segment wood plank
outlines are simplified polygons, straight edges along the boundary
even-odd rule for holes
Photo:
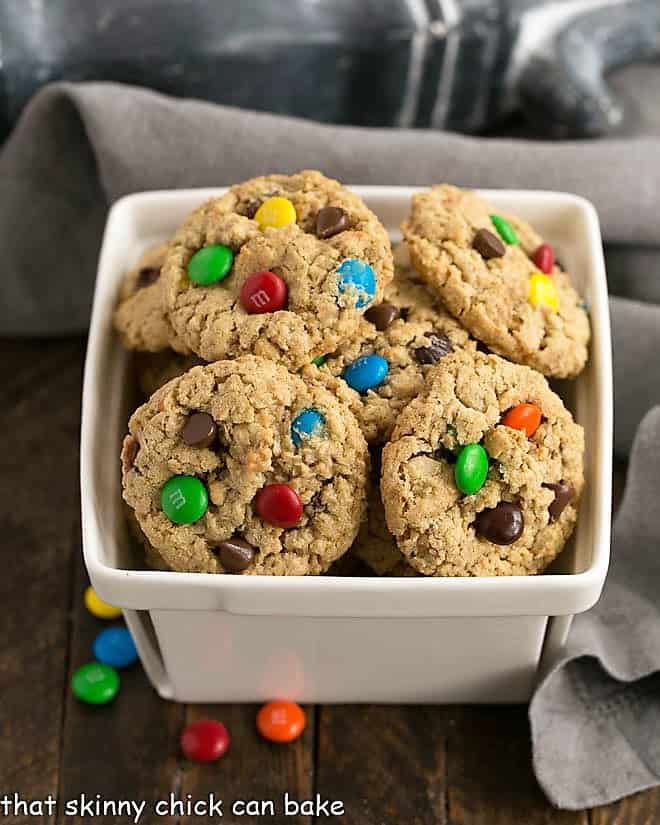
[[[293,800],[311,799],[313,793],[314,779],[315,707],[306,705],[307,725],[302,737],[293,743],[280,745],[264,741],[256,732],[255,719],[259,705],[214,705],[189,705],[187,712],[187,722],[208,718],[220,721],[226,726],[231,738],[230,748],[225,756],[216,763],[209,765],[182,763],[181,795],[185,798],[188,793],[194,799],[206,800],[211,792],[224,800],[224,823],[255,823],[268,822],[274,825],[307,825],[313,821],[309,816],[283,816],[283,796],[286,791]],[[275,816],[266,811],[263,815],[232,815],[232,805],[239,800],[273,801]],[[204,818],[183,817],[180,823],[212,821]]]
[[[593,809],[591,813],[591,825],[657,825],[660,821],[660,788],[655,788],[644,792],[633,795],[615,803]]]
[[[353,825],[374,825],[378,823],[399,823],[407,825],[444,825],[446,818],[445,776],[446,772],[446,711],[442,708],[411,706],[325,706],[319,710],[317,790],[323,797],[343,801],[346,815],[338,820]]]
[[[84,342],[79,338],[48,342],[0,340],[0,527],[4,568],[0,583],[3,617],[0,627],[0,782],[1,793],[17,793],[24,799],[42,799],[57,794],[62,720],[62,699],[67,672],[67,642],[73,554],[77,552],[78,502],[76,494],[78,473],[77,447],[79,423],[80,389]],[[53,822],[53,815],[38,819],[10,814],[3,823]]]
[[[531,747],[526,706],[477,706],[449,709],[447,725],[448,803],[448,825],[547,825],[587,825],[588,820],[586,812],[560,811],[552,807],[543,794],[536,781],[532,770]]]

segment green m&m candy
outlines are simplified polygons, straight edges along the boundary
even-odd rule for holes
[[[458,454],[454,470],[455,481],[459,490],[466,495],[476,494],[484,485],[489,469],[489,461],[487,452],[481,445],[475,443],[464,446]]]
[[[311,364],[312,364],[318,367],[322,366],[325,362],[326,360],[326,356],[324,355],[320,355],[311,360]]]
[[[519,240],[514,229],[506,219],[499,215],[495,214],[491,214],[490,217],[493,224],[501,238],[506,243],[510,245],[515,245],[519,244]]]
[[[71,686],[74,695],[80,700],[88,704],[97,705],[105,704],[114,699],[118,692],[120,684],[120,679],[115,669],[107,665],[96,662],[91,662],[79,668],[72,677]]]
[[[226,277],[231,269],[234,255],[231,249],[223,244],[217,244],[204,247],[195,253],[189,261],[187,271],[191,280],[200,285],[209,285],[220,281]]]
[[[161,489],[160,499],[162,510],[174,524],[189,524],[195,522],[204,515],[208,507],[208,493],[203,483],[194,476],[180,475],[170,478]]]

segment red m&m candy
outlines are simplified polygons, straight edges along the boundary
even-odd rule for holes
[[[555,260],[553,248],[549,244],[545,243],[539,246],[533,254],[532,259],[535,264],[543,273],[548,274],[552,272],[554,266]]]
[[[180,741],[181,750],[188,759],[199,762],[212,762],[222,757],[226,752],[231,742],[226,728],[222,723],[212,720],[199,720],[186,726],[181,734]]]
[[[255,498],[255,508],[259,516],[265,521],[273,525],[284,528],[294,527],[301,519],[303,508],[301,500],[297,492],[287,484],[272,484],[264,487],[258,492]]]
[[[284,309],[287,303],[288,289],[285,282],[281,277],[270,271],[260,271],[249,276],[242,286],[240,293],[241,304],[248,314],[257,314],[273,312]]]

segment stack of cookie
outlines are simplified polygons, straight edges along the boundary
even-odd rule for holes
[[[123,489],[131,524],[148,565],[178,571],[308,576],[343,569],[356,574],[355,558],[379,575],[499,575],[539,573],[558,555],[574,528],[582,485],[583,433],[543,376],[575,377],[586,364],[589,327],[585,307],[550,249],[523,220],[495,214],[476,194],[441,185],[414,197],[401,244],[392,252],[386,230],[358,196],[315,171],[255,178],[198,207],[164,246],[147,252],[124,278],[114,323],[125,347],[134,351],[139,386],[147,401],[132,415],[122,452]]]

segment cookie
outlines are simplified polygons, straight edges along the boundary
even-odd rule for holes
[[[123,344],[127,349],[147,352],[156,352],[172,348],[185,353],[188,348],[177,337],[168,320],[163,303],[162,285],[160,277],[167,250],[167,244],[162,244],[148,250],[140,257],[135,266],[126,273],[121,284],[117,307],[113,317],[114,326]]]
[[[560,552],[574,529],[583,482],[584,433],[540,374],[529,368],[511,363],[495,355],[459,351],[442,360],[427,381],[425,391],[401,413],[389,444],[384,447],[381,487],[388,527],[410,564],[424,575],[463,576],[523,575],[541,572]]]
[[[275,360],[294,370],[334,349],[355,334],[361,318],[370,305],[380,302],[394,271],[387,232],[360,198],[337,183],[312,170],[290,176],[274,175],[257,178],[235,186],[220,198],[213,199],[195,211],[176,233],[163,268],[164,300],[174,329],[190,349],[208,362],[249,353]]]
[[[134,364],[134,370],[140,392],[145,399],[149,398],[156,390],[172,379],[181,375],[193,367],[203,363],[197,356],[188,354],[178,353],[170,349],[166,349],[159,352],[141,352],[135,353]]]
[[[394,539],[387,527],[380,489],[381,456],[379,449],[371,449],[371,469],[367,491],[367,517],[362,524],[350,554],[362,560],[376,575],[404,576],[417,575],[417,571],[411,568],[398,548]]]
[[[244,356],[237,359],[196,367],[165,385],[132,415],[122,452],[123,493],[144,534],[169,568],[184,572],[302,575],[322,573],[352,545],[364,511],[368,452],[358,424],[348,409],[321,385],[287,372],[280,364],[256,357]]]
[[[497,213],[476,193],[441,184],[414,196],[411,214],[401,228],[409,245],[412,262],[423,278],[437,293],[448,309],[472,335],[495,352],[515,362],[531,366],[548,376],[566,378],[578,376],[587,361],[590,330],[584,302],[572,285],[569,275],[554,263],[551,247],[540,250],[541,238],[521,218],[512,222]]]
[[[400,410],[423,389],[425,377],[437,362],[455,349],[475,346],[469,335],[429,292],[427,288],[414,280],[415,273],[409,269],[397,267],[393,282],[386,288],[384,302],[370,308],[358,328],[357,336],[325,359],[320,368],[312,365],[305,368],[305,374],[313,374],[316,369],[324,378],[327,384],[352,410],[359,422],[368,443],[382,443],[388,439]]]

